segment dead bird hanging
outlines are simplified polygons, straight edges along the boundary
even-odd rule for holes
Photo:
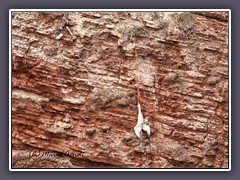
[[[139,75],[138,58],[138,54],[136,48],[135,50],[135,58],[137,74],[137,97],[138,105],[137,103],[138,111],[138,117],[136,126],[134,127],[135,135],[136,133],[137,137],[139,137],[141,141],[145,139],[143,139],[144,135],[143,137],[143,132],[144,130],[147,134],[149,138],[150,136],[150,127],[148,123],[148,119],[143,117],[141,110],[140,99],[141,95],[140,97],[139,82]]]

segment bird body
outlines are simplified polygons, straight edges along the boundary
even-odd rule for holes
[[[139,124],[139,125],[144,123],[144,119],[142,114],[141,109],[140,103],[138,103],[138,119],[137,124]]]
[[[138,137],[142,140],[143,140],[143,132],[144,130],[147,134],[149,138],[150,136],[150,126],[148,124],[148,119],[143,117],[141,110],[141,107],[139,101],[138,104],[138,117],[137,124],[134,128],[135,133],[137,136]]]

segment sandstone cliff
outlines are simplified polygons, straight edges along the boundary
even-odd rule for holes
[[[67,12],[12,12],[12,168],[19,168],[166,168],[228,168],[228,14],[224,12],[191,12]],[[152,134],[142,142],[135,134],[133,129],[137,121],[137,76],[139,76],[142,111],[144,117],[148,116]],[[134,54],[138,54],[137,64]]]

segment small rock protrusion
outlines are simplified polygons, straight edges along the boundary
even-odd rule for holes
[[[54,38],[57,40],[58,40],[62,39],[63,35],[61,32],[60,34],[59,34]]]
[[[202,164],[208,167],[212,167],[213,166],[212,162],[208,159],[204,158],[206,159],[203,159],[202,163],[204,163]]]
[[[180,30],[181,30],[187,35],[192,31],[195,23],[194,20],[193,15],[192,17],[191,13],[181,13],[177,19],[178,25]]]
[[[134,97],[135,93],[135,91],[130,91],[128,94],[129,97]]]
[[[171,82],[177,81],[177,80],[179,77],[177,73],[173,72],[169,72],[169,73],[165,75],[164,80],[164,81]]]
[[[63,118],[63,122],[69,123],[70,121],[70,115],[69,114],[65,114],[67,115]]]
[[[208,84],[210,85],[214,85],[218,82],[219,78],[212,76],[213,77],[209,77],[207,81]]]
[[[102,126],[102,131],[105,133],[110,133],[108,132],[112,129],[111,128],[110,126],[104,126],[103,128]]]
[[[96,132],[96,130],[94,129],[90,129],[86,131],[86,135],[90,137],[92,137]]]
[[[32,144],[36,144],[37,142],[36,138],[32,138],[34,137],[30,138],[30,143]]]
[[[122,143],[126,144],[124,145],[128,145],[132,144],[133,138],[134,137],[128,136],[126,138],[125,136],[122,140]]]
[[[212,149],[208,150],[206,153],[206,155],[209,156],[215,157],[216,156],[216,152]]]
[[[58,48],[54,46],[50,46],[52,45],[48,46],[44,46],[43,49],[43,50],[47,57],[48,55],[49,57],[57,55]]]

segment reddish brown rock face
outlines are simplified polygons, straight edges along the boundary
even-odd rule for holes
[[[66,13],[59,12],[12,12],[12,168],[19,168],[120,168],[228,168],[228,57],[228,14],[224,12],[201,13],[163,12],[73,12]],[[137,122],[137,77],[139,77],[142,112],[144,117],[149,117],[149,124],[151,128],[151,135],[149,139],[146,135],[143,142],[134,134],[134,127]],[[134,55],[135,49],[138,54],[137,64]]]

